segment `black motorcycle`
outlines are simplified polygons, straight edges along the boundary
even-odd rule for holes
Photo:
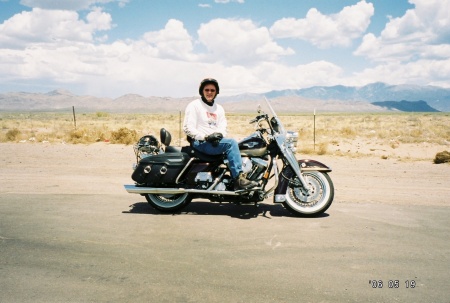
[[[239,142],[244,173],[247,179],[258,182],[258,186],[250,189],[234,191],[232,178],[224,155],[206,155],[188,146],[178,147],[170,146],[171,134],[163,128],[160,132],[160,142],[153,136],[143,136],[134,147],[137,159],[132,178],[136,183],[132,185],[124,185],[127,192],[143,195],[151,206],[162,212],[177,212],[196,198],[208,199],[212,202],[231,202],[239,204],[258,203],[272,196],[274,203],[282,203],[291,213],[311,216],[323,213],[331,206],[334,196],[334,186],[328,174],[331,168],[317,161],[307,159],[297,160],[295,155],[298,133],[285,130],[281,121],[271,106],[270,102],[265,99],[270,115],[258,109],[258,115],[249,123],[256,123],[256,131]]]

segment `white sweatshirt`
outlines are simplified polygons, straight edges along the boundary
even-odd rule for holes
[[[224,137],[227,135],[227,122],[224,110],[222,106],[214,102],[213,106],[209,106],[200,99],[197,99],[189,103],[186,108],[183,129],[186,135],[197,140],[204,140],[206,136],[216,132],[222,133]]]

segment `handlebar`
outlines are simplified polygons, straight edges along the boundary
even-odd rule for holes
[[[259,115],[255,118],[253,119],[248,123],[251,124],[257,122],[263,119],[268,119],[268,115],[266,114],[261,114],[263,115]]]

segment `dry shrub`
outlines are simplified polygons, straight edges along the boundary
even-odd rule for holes
[[[327,152],[328,148],[328,144],[323,142],[324,143],[319,143],[318,145],[318,149],[317,154],[320,155],[325,155]]]
[[[138,140],[138,136],[136,131],[134,130],[129,129],[125,127],[123,127],[118,130],[111,133],[111,143],[125,144],[128,145],[134,143]]]
[[[109,113],[103,112],[96,112],[95,114],[97,118],[105,118],[109,117]]]
[[[68,142],[77,144],[78,143],[87,143],[87,134],[85,130],[86,129],[75,129],[71,131],[70,132],[68,135]]]
[[[301,154],[313,154],[314,152],[313,148],[306,146],[304,146],[297,151],[297,152]]]
[[[356,133],[354,129],[350,127],[346,126],[348,127],[343,127],[341,130],[341,135],[343,135],[345,137],[352,137],[356,135]]]
[[[445,163],[448,162],[450,163],[450,152],[446,151],[444,151],[436,154],[434,161],[435,164]]]
[[[70,131],[67,137],[68,142],[77,144],[78,143],[83,143],[87,144],[90,143],[103,141],[107,138],[105,134],[101,128],[93,127],[89,127],[91,128],[83,128],[75,129]]]
[[[399,141],[395,140],[390,140],[390,147],[393,149],[395,149],[399,147],[400,145]]]
[[[56,140],[61,138],[57,138],[56,135],[47,133],[36,133],[35,139],[36,137],[36,142],[52,142]]]
[[[310,154],[325,155],[328,151],[328,143],[324,142],[317,144],[317,148],[313,148],[310,146],[303,145],[297,152],[301,154]]]
[[[21,135],[21,131],[19,129],[15,128],[8,130],[6,134],[6,140],[9,141],[14,141],[18,140],[20,135]]]

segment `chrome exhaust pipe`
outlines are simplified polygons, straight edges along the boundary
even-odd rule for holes
[[[205,190],[195,189],[173,188],[161,188],[147,187],[143,187],[132,185],[124,185],[125,190],[129,193],[140,194],[181,194],[185,193],[200,194],[211,194],[237,196],[252,191],[259,190],[262,188],[253,188],[246,190],[232,191],[210,190],[209,189]]]
[[[141,194],[149,193],[154,194],[178,194],[185,193],[185,189],[181,188],[168,188],[166,189],[162,188],[142,187],[137,186],[133,185],[124,185],[125,189],[128,193]]]

